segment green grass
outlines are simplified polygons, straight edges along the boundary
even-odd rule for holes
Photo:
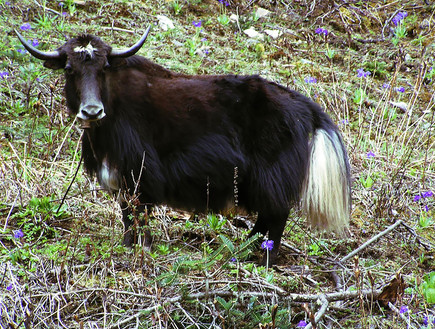
[[[345,292],[381,289],[400,273],[408,286],[391,309],[359,296],[343,300],[340,305],[331,302],[318,327],[351,328],[434,328],[435,197],[428,192],[435,192],[434,42],[433,31],[435,6],[422,3],[416,7],[412,1],[358,2],[336,6],[332,2],[258,1],[232,0],[227,7],[215,0],[79,1],[28,1],[0,1],[0,25],[4,35],[0,44],[0,326],[19,328],[115,328],[209,328],[255,328],[275,321],[275,328],[295,328],[302,321],[308,321],[308,312],[319,312],[318,295],[335,292],[340,287]],[[98,184],[80,170],[59,213],[58,208],[79,164],[81,129],[68,114],[62,93],[63,77],[42,67],[42,63],[25,53],[13,31],[17,30],[43,50],[55,49],[69,37],[82,33],[94,33],[116,48],[132,44],[150,23],[154,26],[140,54],[174,71],[192,74],[258,74],[308,95],[321,105],[339,126],[349,153],[353,182],[353,202],[350,235],[345,238],[310,230],[296,210],[290,214],[277,267],[267,268],[257,265],[262,256],[254,239],[247,239],[248,230],[235,227],[233,217],[213,214],[195,216],[175,209],[157,208],[148,224],[153,234],[152,250],[123,248],[119,205],[113,197],[100,190]],[[338,261],[399,219],[400,225],[359,252],[358,256],[336,266]],[[265,35],[263,41],[251,40],[242,31],[251,27],[260,32],[266,29],[278,29],[284,33],[277,40]],[[175,29],[163,32],[155,15],[165,15],[174,21]],[[409,14],[396,26],[391,19],[403,10]],[[258,6],[272,11],[267,17],[258,18]],[[327,29],[328,35],[315,33],[317,28]],[[239,14],[238,23],[230,20],[231,14]],[[333,267],[339,281],[329,275]],[[357,76],[360,69],[371,74]],[[200,29],[191,23],[201,21]]]

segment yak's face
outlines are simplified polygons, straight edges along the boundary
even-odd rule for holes
[[[84,123],[85,128],[90,122],[100,120],[106,116],[104,102],[106,95],[106,72],[110,65],[109,63],[117,58],[125,58],[133,55],[138,51],[145,41],[150,28],[148,28],[143,36],[135,45],[128,49],[124,50],[119,50],[113,49],[97,37],[90,35],[85,35],[71,39],[55,51],[45,52],[38,50],[31,45],[17,32],[18,37],[26,49],[34,56],[45,61],[44,66],[55,70],[60,69],[64,69],[66,80],[65,90],[68,108]]]
[[[60,58],[46,60],[43,66],[53,69],[64,69],[66,81],[65,89],[68,106],[71,112],[84,122],[89,122],[102,119],[106,115],[104,107],[103,97],[103,93],[105,89],[105,72],[110,65],[108,59],[112,48],[101,41],[101,40],[92,36],[87,35],[72,39],[58,49],[60,54]]]

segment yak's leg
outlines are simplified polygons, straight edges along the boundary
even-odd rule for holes
[[[133,245],[138,243],[138,232],[143,231],[140,229],[148,224],[148,218],[147,207],[142,204],[133,207],[129,206],[125,201],[121,203],[122,212],[124,227],[124,237],[123,244],[128,247],[132,247]],[[147,228],[143,232],[143,245],[150,248],[152,239],[151,238],[151,234]],[[139,218],[140,214],[143,214],[143,219]]]
[[[269,265],[275,264],[278,253],[281,241],[281,239],[286,223],[289,211],[285,210],[280,213],[274,213],[263,211],[259,212],[257,220],[254,227],[250,233],[249,238],[259,232],[264,235],[269,231],[268,239],[274,241],[272,249],[268,251],[268,256],[266,250],[262,262],[266,266],[269,259]]]
[[[267,221],[268,219],[261,215],[263,214],[259,213],[256,221],[253,228],[252,229],[248,236],[249,239],[251,237],[258,233],[263,234],[261,235],[266,235],[269,229],[267,223],[268,225]]]

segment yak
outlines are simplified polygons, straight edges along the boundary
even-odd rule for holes
[[[82,153],[85,171],[92,176],[96,176],[100,185],[107,190],[136,196],[136,210],[160,204],[196,212],[213,211],[218,212],[233,203],[258,216],[249,236],[259,232],[275,242],[269,257],[271,263],[275,261],[290,209],[301,205],[312,226],[342,230],[348,226],[351,203],[350,167],[346,150],[337,127],[318,104],[298,92],[256,75],[190,75],[173,72],[137,54],[147,38],[149,27],[139,41],[130,48],[122,49],[113,48],[96,36],[82,35],[71,39],[54,51],[41,51],[30,44],[16,31],[18,38],[31,55],[44,61],[44,66],[54,70],[63,69],[65,74],[65,96],[69,111],[80,120],[85,131],[82,141]],[[131,246],[135,241],[131,204],[125,197],[121,199],[124,228],[124,245]]]

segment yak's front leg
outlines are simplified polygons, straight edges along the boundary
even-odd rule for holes
[[[139,238],[142,237],[141,244],[146,247],[150,247],[152,240],[151,233],[146,227],[148,223],[148,210],[146,205],[138,203],[137,205],[132,205],[126,202],[122,202],[121,205],[124,228],[124,235],[123,244],[128,247],[132,247],[134,244],[138,244],[140,242]]]

